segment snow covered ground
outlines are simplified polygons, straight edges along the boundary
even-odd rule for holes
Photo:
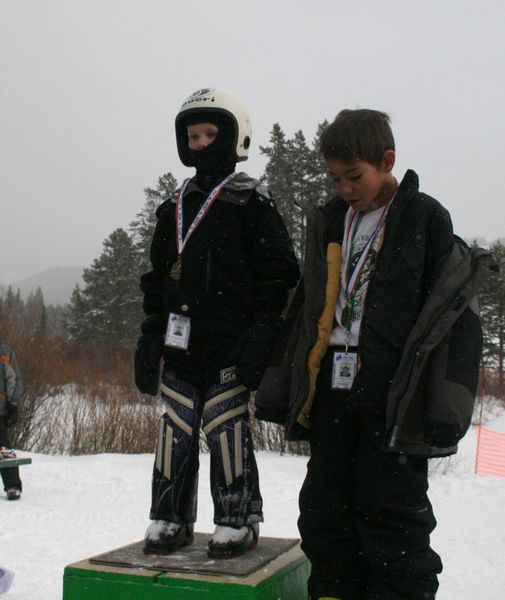
[[[0,495],[0,565],[15,571],[14,583],[6,597],[10,600],[61,600],[63,571],[65,565],[141,539],[147,526],[152,455],[49,456],[19,452],[20,456],[32,456],[33,465],[22,467],[24,493],[20,502],[9,502]],[[431,497],[439,523],[432,538],[433,546],[442,556],[445,565],[437,600],[503,600],[505,596],[505,478],[474,476],[476,434],[472,429],[463,441],[458,456],[438,465],[431,479]],[[258,457],[265,508],[266,520],[262,527],[262,534],[270,536],[297,537],[297,494],[304,477],[306,458],[259,453]],[[201,466],[198,531],[213,531],[208,480],[208,455],[202,455]],[[487,424],[495,430],[505,432],[505,414]]]

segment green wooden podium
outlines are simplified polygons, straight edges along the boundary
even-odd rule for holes
[[[307,600],[306,586],[309,573],[309,563],[300,549],[297,539],[277,538],[260,538],[257,548],[239,557],[223,560],[209,559],[206,552],[210,534],[196,533],[193,544],[167,556],[143,555],[143,542],[138,542],[67,566],[64,571],[63,600]]]

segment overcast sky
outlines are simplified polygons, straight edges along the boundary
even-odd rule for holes
[[[102,242],[116,227],[127,227],[144,204],[143,188],[156,185],[158,176],[170,170],[179,181],[192,172],[181,165],[176,154],[173,121],[180,104],[191,92],[202,87],[224,87],[237,93],[248,107],[253,123],[253,141],[248,162],[242,165],[251,175],[260,176],[265,163],[258,146],[267,144],[272,124],[278,121],[289,137],[300,128],[311,141],[318,123],[345,108],[376,108],[390,113],[397,144],[397,178],[411,167],[419,173],[422,189],[437,198],[451,211],[456,231],[467,239],[477,236],[491,241],[505,235],[504,161],[505,117],[505,2],[501,0],[363,0],[108,0],[0,0],[0,227],[2,251],[0,283],[12,283],[51,266],[88,266],[102,251]]]

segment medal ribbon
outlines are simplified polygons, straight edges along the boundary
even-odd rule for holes
[[[361,251],[356,265],[352,269],[352,264],[349,263],[346,274],[347,278],[347,283],[344,290],[344,294],[346,299],[346,305],[342,314],[348,309],[348,316],[342,324],[344,328],[349,333],[351,329],[355,306],[354,305],[356,293],[356,288],[368,254],[374,243],[376,236],[383,226],[388,209],[396,194],[396,192],[385,206],[382,212],[376,227],[363,249]],[[351,246],[348,252],[348,260],[352,261],[355,236],[364,213],[360,213],[355,223],[351,239]],[[350,234],[356,213],[354,211],[347,230],[345,243],[348,248]]]
[[[370,250],[373,245],[374,241],[384,222],[386,213],[394,197],[385,205],[385,206],[375,229],[364,247],[361,251],[357,263],[353,269],[350,263],[347,270],[347,283],[345,289],[345,293],[348,297],[353,295],[367,257]],[[351,240],[351,247],[348,254],[348,260],[352,260],[352,253],[354,245],[354,241],[358,227],[364,213],[360,213],[355,225],[354,228]],[[356,213],[354,212],[350,222],[346,236],[346,245],[348,245],[349,236]]]
[[[202,221],[219,195],[226,184],[235,177],[236,173],[231,173],[212,190],[200,208],[189,228],[184,238],[183,235],[183,196],[190,179],[184,181],[176,201],[176,220],[177,248],[178,253],[180,256],[188,240]]]

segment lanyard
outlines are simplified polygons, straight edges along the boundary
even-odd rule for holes
[[[182,186],[176,201],[176,221],[177,243],[177,251],[180,256],[188,240],[202,221],[221,192],[223,188],[237,173],[231,173],[212,190],[202,205],[187,231],[186,236],[183,238],[183,199],[184,193],[190,180],[186,179]]]
[[[356,220],[351,238],[351,244],[348,252],[348,256],[347,281],[345,288],[345,293],[348,297],[353,296],[367,257],[372,247],[376,237],[384,222],[386,213],[392,200],[385,205],[374,231],[359,254],[359,258],[354,267],[352,267],[353,252],[355,239],[358,228],[363,216],[361,212]],[[350,221],[346,236],[346,246],[348,246],[350,233],[356,213],[354,212]]]
[[[347,252],[348,266],[346,270],[346,275],[347,281],[344,290],[345,304],[340,319],[341,324],[346,332],[347,339],[347,343],[349,343],[350,336],[356,304],[357,288],[364,265],[369,252],[373,246],[374,242],[384,223],[386,214],[390,205],[396,194],[395,194],[385,206],[381,214],[374,231],[361,251],[354,268],[351,263],[353,256],[354,242],[363,214],[360,212],[353,229],[353,223],[357,213],[353,212],[345,237],[345,246],[350,249]],[[349,246],[349,237],[351,236],[350,248]]]

